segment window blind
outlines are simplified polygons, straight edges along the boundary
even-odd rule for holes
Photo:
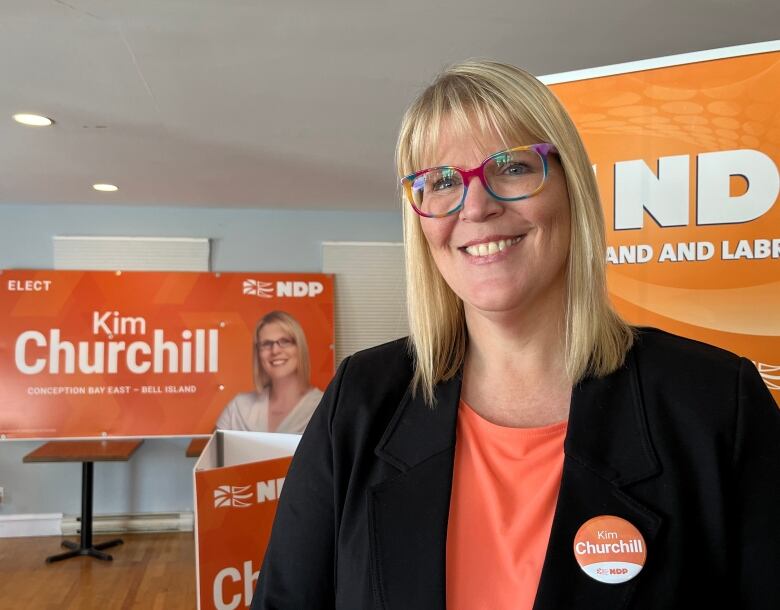
[[[153,271],[209,271],[210,263],[210,240],[206,238],[125,237],[101,236],[53,236],[54,269]]]
[[[323,272],[335,274],[336,356],[337,365],[347,356],[357,351],[408,335],[406,308],[403,244],[388,242],[323,242]]]

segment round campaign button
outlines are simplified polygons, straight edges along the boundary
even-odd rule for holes
[[[574,555],[581,569],[590,577],[600,582],[614,584],[625,582],[636,576],[643,568],[647,554],[644,538],[635,526],[621,518],[609,515],[602,515],[589,520],[580,527],[574,539]]]

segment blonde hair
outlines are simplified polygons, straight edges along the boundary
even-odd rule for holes
[[[604,222],[595,178],[589,159],[577,130],[562,105],[548,88],[527,72],[510,65],[489,61],[471,60],[446,69],[417,99],[404,114],[396,150],[396,166],[400,178],[429,165],[438,140],[437,136],[444,122],[464,134],[478,129],[497,133],[507,146],[548,142],[556,147],[567,182],[571,220],[570,246],[566,274],[565,343],[565,369],[573,385],[587,375],[603,376],[620,367],[633,341],[633,331],[612,308],[606,291]],[[428,403],[433,404],[434,385],[456,375],[463,365],[467,346],[467,332],[462,301],[446,283],[436,267],[420,225],[419,217],[404,198],[402,206],[407,282],[407,301],[411,346],[415,358],[414,391],[421,389]]]
[[[298,352],[298,366],[297,371],[299,380],[303,387],[310,387],[310,362],[308,345],[305,334],[299,322],[291,315],[282,311],[271,311],[260,319],[255,327],[253,346],[253,376],[256,389],[260,393],[272,382],[262,366],[259,353],[259,333],[264,326],[271,323],[277,323],[294,339]]]

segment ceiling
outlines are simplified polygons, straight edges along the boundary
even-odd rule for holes
[[[780,38],[780,3],[776,0],[545,0],[467,0],[370,2],[365,0],[1,0],[0,17],[0,204],[73,203],[311,209],[392,210],[397,204],[392,158],[396,133],[403,110],[421,88],[447,64],[470,57],[488,57],[520,65],[538,75]],[[33,129],[12,122],[12,113],[36,112],[56,119],[55,127]],[[117,193],[95,193],[90,187],[95,181],[118,184]]]

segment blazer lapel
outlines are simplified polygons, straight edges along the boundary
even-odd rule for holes
[[[460,376],[437,386],[435,408],[427,407],[419,393],[414,397],[408,391],[375,451],[376,455],[396,467],[401,473],[372,487],[368,498],[372,585],[377,607],[383,610],[444,610],[446,602],[445,575],[446,540],[452,480],[456,420],[461,383]]]
[[[605,584],[592,579],[581,570],[574,557],[573,542],[577,531],[587,520],[600,515],[614,515],[629,521],[642,533],[648,550],[647,563],[661,559],[653,557],[653,540],[662,524],[661,517],[630,496],[629,485],[659,474],[661,469],[648,432],[633,353],[629,353],[626,366],[606,378],[585,380],[574,388],[568,430],[564,446],[565,454],[563,476],[549,543],[533,610],[548,610],[566,608],[570,610],[598,608],[602,610],[627,608],[643,573],[623,584]]]

